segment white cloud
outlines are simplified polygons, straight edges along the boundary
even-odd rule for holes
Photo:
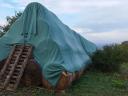
[[[74,29],[77,33],[82,34],[86,33],[84,32],[88,33],[89,31],[89,33],[94,31],[88,28],[78,27],[72,27],[72,29]]]
[[[55,12],[64,13],[62,14],[67,13],[65,14],[70,13],[77,13],[86,11],[87,8],[102,8],[117,6],[121,4],[119,3],[122,3],[117,0],[52,0],[51,2],[49,1],[45,1],[45,0],[41,2],[43,4],[47,6],[52,9],[54,9]],[[54,1],[55,3],[52,2]]]
[[[7,8],[13,8],[15,7],[7,3],[2,3],[1,2],[0,7]]]
[[[100,44],[100,42],[111,43],[116,43],[121,42],[127,40],[128,40],[128,32],[114,31],[110,32],[106,32],[96,33],[87,33],[86,37],[91,39],[95,39],[94,40],[99,42]]]
[[[128,39],[128,29],[121,30],[119,29],[120,30],[115,30],[107,32],[94,32],[93,30],[87,29],[87,30],[80,28],[79,29],[75,28],[74,28],[76,31],[87,39],[91,41],[96,43],[98,46],[99,44],[102,45],[116,43],[120,43],[124,41],[127,41]]]
[[[62,21],[63,21],[72,28],[79,32],[82,35],[86,38],[94,42],[99,43],[110,43],[121,42],[125,40],[128,40],[128,29],[125,30],[123,29],[127,27],[121,28],[122,26],[126,26],[128,23],[128,1],[126,0],[10,0],[9,2],[6,0],[6,2],[1,2],[0,0],[0,8],[15,8],[18,12],[18,10],[22,10],[31,2],[38,2],[45,6],[56,14],[57,14],[57,16],[61,17]],[[1,26],[5,24],[3,20],[0,19]],[[102,29],[103,32],[98,32],[99,29]],[[110,31],[106,33],[106,29],[110,29]],[[83,27],[73,27],[75,26],[85,26]],[[15,3],[16,4],[8,3],[11,2]],[[112,26],[115,25],[114,27]]]
[[[0,19],[0,26],[2,26],[6,24],[6,21]]]
[[[74,0],[76,1],[72,0],[20,0],[18,1],[14,0],[9,2],[17,3],[19,7],[16,8],[22,9],[26,7],[25,6],[31,2],[38,2],[42,4],[50,9],[56,13],[59,14],[75,13],[78,13],[82,11],[85,11],[86,8],[91,7],[91,8],[93,7],[98,8],[111,7],[120,5],[122,2],[119,1],[121,0]],[[13,6],[15,6],[14,4]]]

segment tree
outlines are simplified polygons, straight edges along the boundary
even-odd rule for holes
[[[4,32],[3,34],[3,27],[0,26],[0,37],[3,36]]]
[[[22,12],[15,12],[15,15],[13,16],[7,16],[6,18],[7,24],[2,26],[0,26],[0,32],[1,30],[0,35],[2,32],[2,34],[8,31],[11,26],[22,14]]]

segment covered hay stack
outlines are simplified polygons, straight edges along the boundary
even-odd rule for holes
[[[70,85],[71,85],[71,82],[79,78],[83,72],[83,71],[91,62],[91,56],[96,50],[96,45],[91,42],[87,40],[76,32],[71,29],[66,25],[62,23],[56,15],[46,8],[40,4],[35,2],[28,5],[19,19],[14,23],[6,34],[0,38],[0,61],[1,61],[7,57],[10,52],[10,50],[13,48],[9,45],[20,43],[20,44],[24,44],[24,43],[32,45],[32,47],[34,47],[32,56],[33,56],[28,63],[23,76],[22,77],[21,84],[29,86],[30,85],[39,85],[43,84],[44,87],[48,89],[62,90],[66,88]],[[4,64],[0,64],[1,67]],[[37,60],[38,64],[35,62]]]
[[[49,90],[53,90],[60,91],[65,89],[71,85],[73,81],[79,79],[83,72],[83,70],[80,71],[73,74],[66,72],[62,72],[61,76],[58,82],[56,87],[54,87],[47,81],[49,80],[47,80],[43,77],[41,68],[33,58],[32,57],[29,61],[29,62],[26,67],[23,75],[20,82],[20,86],[40,86],[40,87],[42,86],[47,89]],[[4,65],[6,60],[4,60],[0,62],[0,71]]]

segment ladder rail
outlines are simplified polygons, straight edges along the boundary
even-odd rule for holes
[[[15,90],[18,86],[22,77],[23,74],[26,66],[32,53],[33,46],[32,48],[32,46],[27,44],[28,45],[16,45],[12,47],[14,47],[5,63],[6,66],[4,66],[0,74],[1,74],[1,77],[2,77],[2,76],[2,74],[4,78],[2,78],[1,79],[0,82],[0,88],[3,89],[12,91],[16,91]]]
[[[17,45],[14,45],[12,50],[10,54],[3,67],[0,72],[0,78],[1,80],[2,76],[4,73],[7,67],[9,62],[11,59],[11,57],[15,50],[15,46]]]
[[[19,60],[21,54],[23,50],[24,45],[23,47],[22,45],[22,47],[19,54],[18,55],[14,64],[11,71],[9,73],[5,81],[3,86],[4,86],[5,88],[8,83],[14,71],[15,67],[17,64]]]
[[[25,68],[27,64],[31,54],[32,48],[30,48],[28,54],[26,55],[28,55],[26,59],[24,61],[22,69],[21,67],[20,75],[18,77],[17,82],[14,86],[14,91],[16,89],[18,85],[23,74]]]

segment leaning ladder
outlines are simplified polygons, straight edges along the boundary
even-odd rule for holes
[[[31,55],[32,51],[32,46],[28,45],[14,45],[12,50],[3,67],[0,73],[0,89],[8,90],[13,91],[17,88],[21,78],[23,74],[25,68]]]

